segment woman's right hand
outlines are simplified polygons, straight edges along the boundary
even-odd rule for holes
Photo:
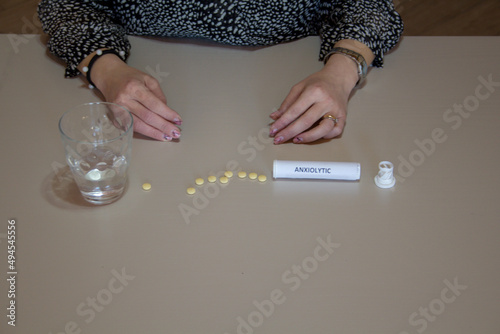
[[[178,113],[167,106],[166,101],[166,97],[162,91],[158,81],[153,77],[128,65],[116,55],[112,54],[105,54],[96,60],[91,70],[91,79],[95,85],[105,97],[106,101],[121,105],[128,109],[132,114],[134,119],[134,131],[143,135],[162,141],[169,141],[180,138],[180,130],[178,127],[182,122],[181,118]],[[83,62],[79,65],[83,68]]]

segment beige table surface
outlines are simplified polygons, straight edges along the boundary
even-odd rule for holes
[[[118,202],[100,208],[83,203],[67,171],[56,122],[64,111],[80,103],[100,100],[80,79],[63,79],[63,66],[47,54],[43,37],[4,35],[0,37],[0,96],[1,182],[0,267],[1,333],[329,333],[378,333],[382,334],[445,333],[500,333],[500,133],[500,38],[405,38],[397,50],[386,57],[385,69],[371,69],[367,85],[355,93],[350,102],[348,124],[342,137],[320,145],[272,145],[267,135],[270,113],[278,107],[292,85],[319,68],[317,38],[309,38],[288,44],[252,50],[197,43],[131,38],[133,50],[129,63],[158,77],[170,103],[183,117],[182,138],[179,143],[162,143],[134,137],[128,191]],[[360,182],[337,182],[272,180],[272,160],[359,161],[362,170]],[[266,184],[233,178],[228,185],[202,186],[194,197],[184,192],[196,179],[231,168],[268,175]],[[399,181],[393,189],[378,189],[373,182],[381,160],[393,161]],[[15,285],[8,284],[8,226],[16,224]],[[16,327],[7,324],[11,300],[15,301]],[[150,181],[153,190],[144,193],[140,185]]]

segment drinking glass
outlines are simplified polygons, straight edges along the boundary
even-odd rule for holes
[[[127,170],[130,163],[131,147],[133,132],[133,117],[127,109],[119,105],[106,102],[95,102],[83,104],[65,112],[60,119],[59,128],[66,155],[66,159],[81,193],[86,201],[98,205],[107,204],[115,201],[122,196],[127,182]]]

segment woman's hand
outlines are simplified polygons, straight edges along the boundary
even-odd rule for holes
[[[270,116],[275,122],[271,125],[270,134],[274,139],[274,144],[280,144],[292,139],[294,143],[307,143],[322,139],[329,139],[339,136],[343,131],[346,120],[348,98],[358,79],[357,65],[350,59],[342,55],[333,54],[327,63],[320,71],[313,74],[294,86],[277,111],[273,112]],[[337,121],[331,118],[322,118],[326,115],[332,115]]]
[[[273,112],[270,116],[274,121],[270,128],[270,136],[274,138],[274,144],[280,144],[292,139],[294,143],[309,143],[321,139],[329,139],[339,136],[343,132],[346,121],[348,99],[359,78],[357,65],[352,59],[340,54],[333,54],[322,69],[292,87],[289,93],[277,111]],[[368,47],[360,42],[349,40],[343,40],[338,42],[336,46],[348,48],[361,53],[369,65],[373,60],[374,56]]]
[[[92,81],[105,97],[106,101],[116,103],[125,107],[132,112],[134,120],[134,131],[143,135],[162,141],[170,141],[180,137],[180,130],[178,127],[182,122],[181,118],[178,113],[168,107],[166,103],[166,99],[157,80],[153,77],[147,74],[129,66],[118,57],[112,54],[108,54],[100,57],[94,64],[92,68],[91,75]]]

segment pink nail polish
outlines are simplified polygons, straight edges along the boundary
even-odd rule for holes
[[[269,134],[270,136],[274,136],[276,134],[277,130],[278,129],[273,128],[275,129],[271,129]]]
[[[173,138],[165,135],[164,138],[166,141],[171,141],[172,139]]]
[[[174,138],[179,138],[180,137],[180,133],[178,131],[174,130],[172,132]]]
[[[278,136],[280,137],[275,138],[274,143],[277,144],[281,143],[283,140],[284,139],[283,136]]]
[[[175,118],[174,121],[175,124],[180,125],[182,124],[182,120],[178,119],[180,118]]]
[[[297,137],[293,139],[294,143],[302,143],[303,142],[303,138],[299,137]]]

